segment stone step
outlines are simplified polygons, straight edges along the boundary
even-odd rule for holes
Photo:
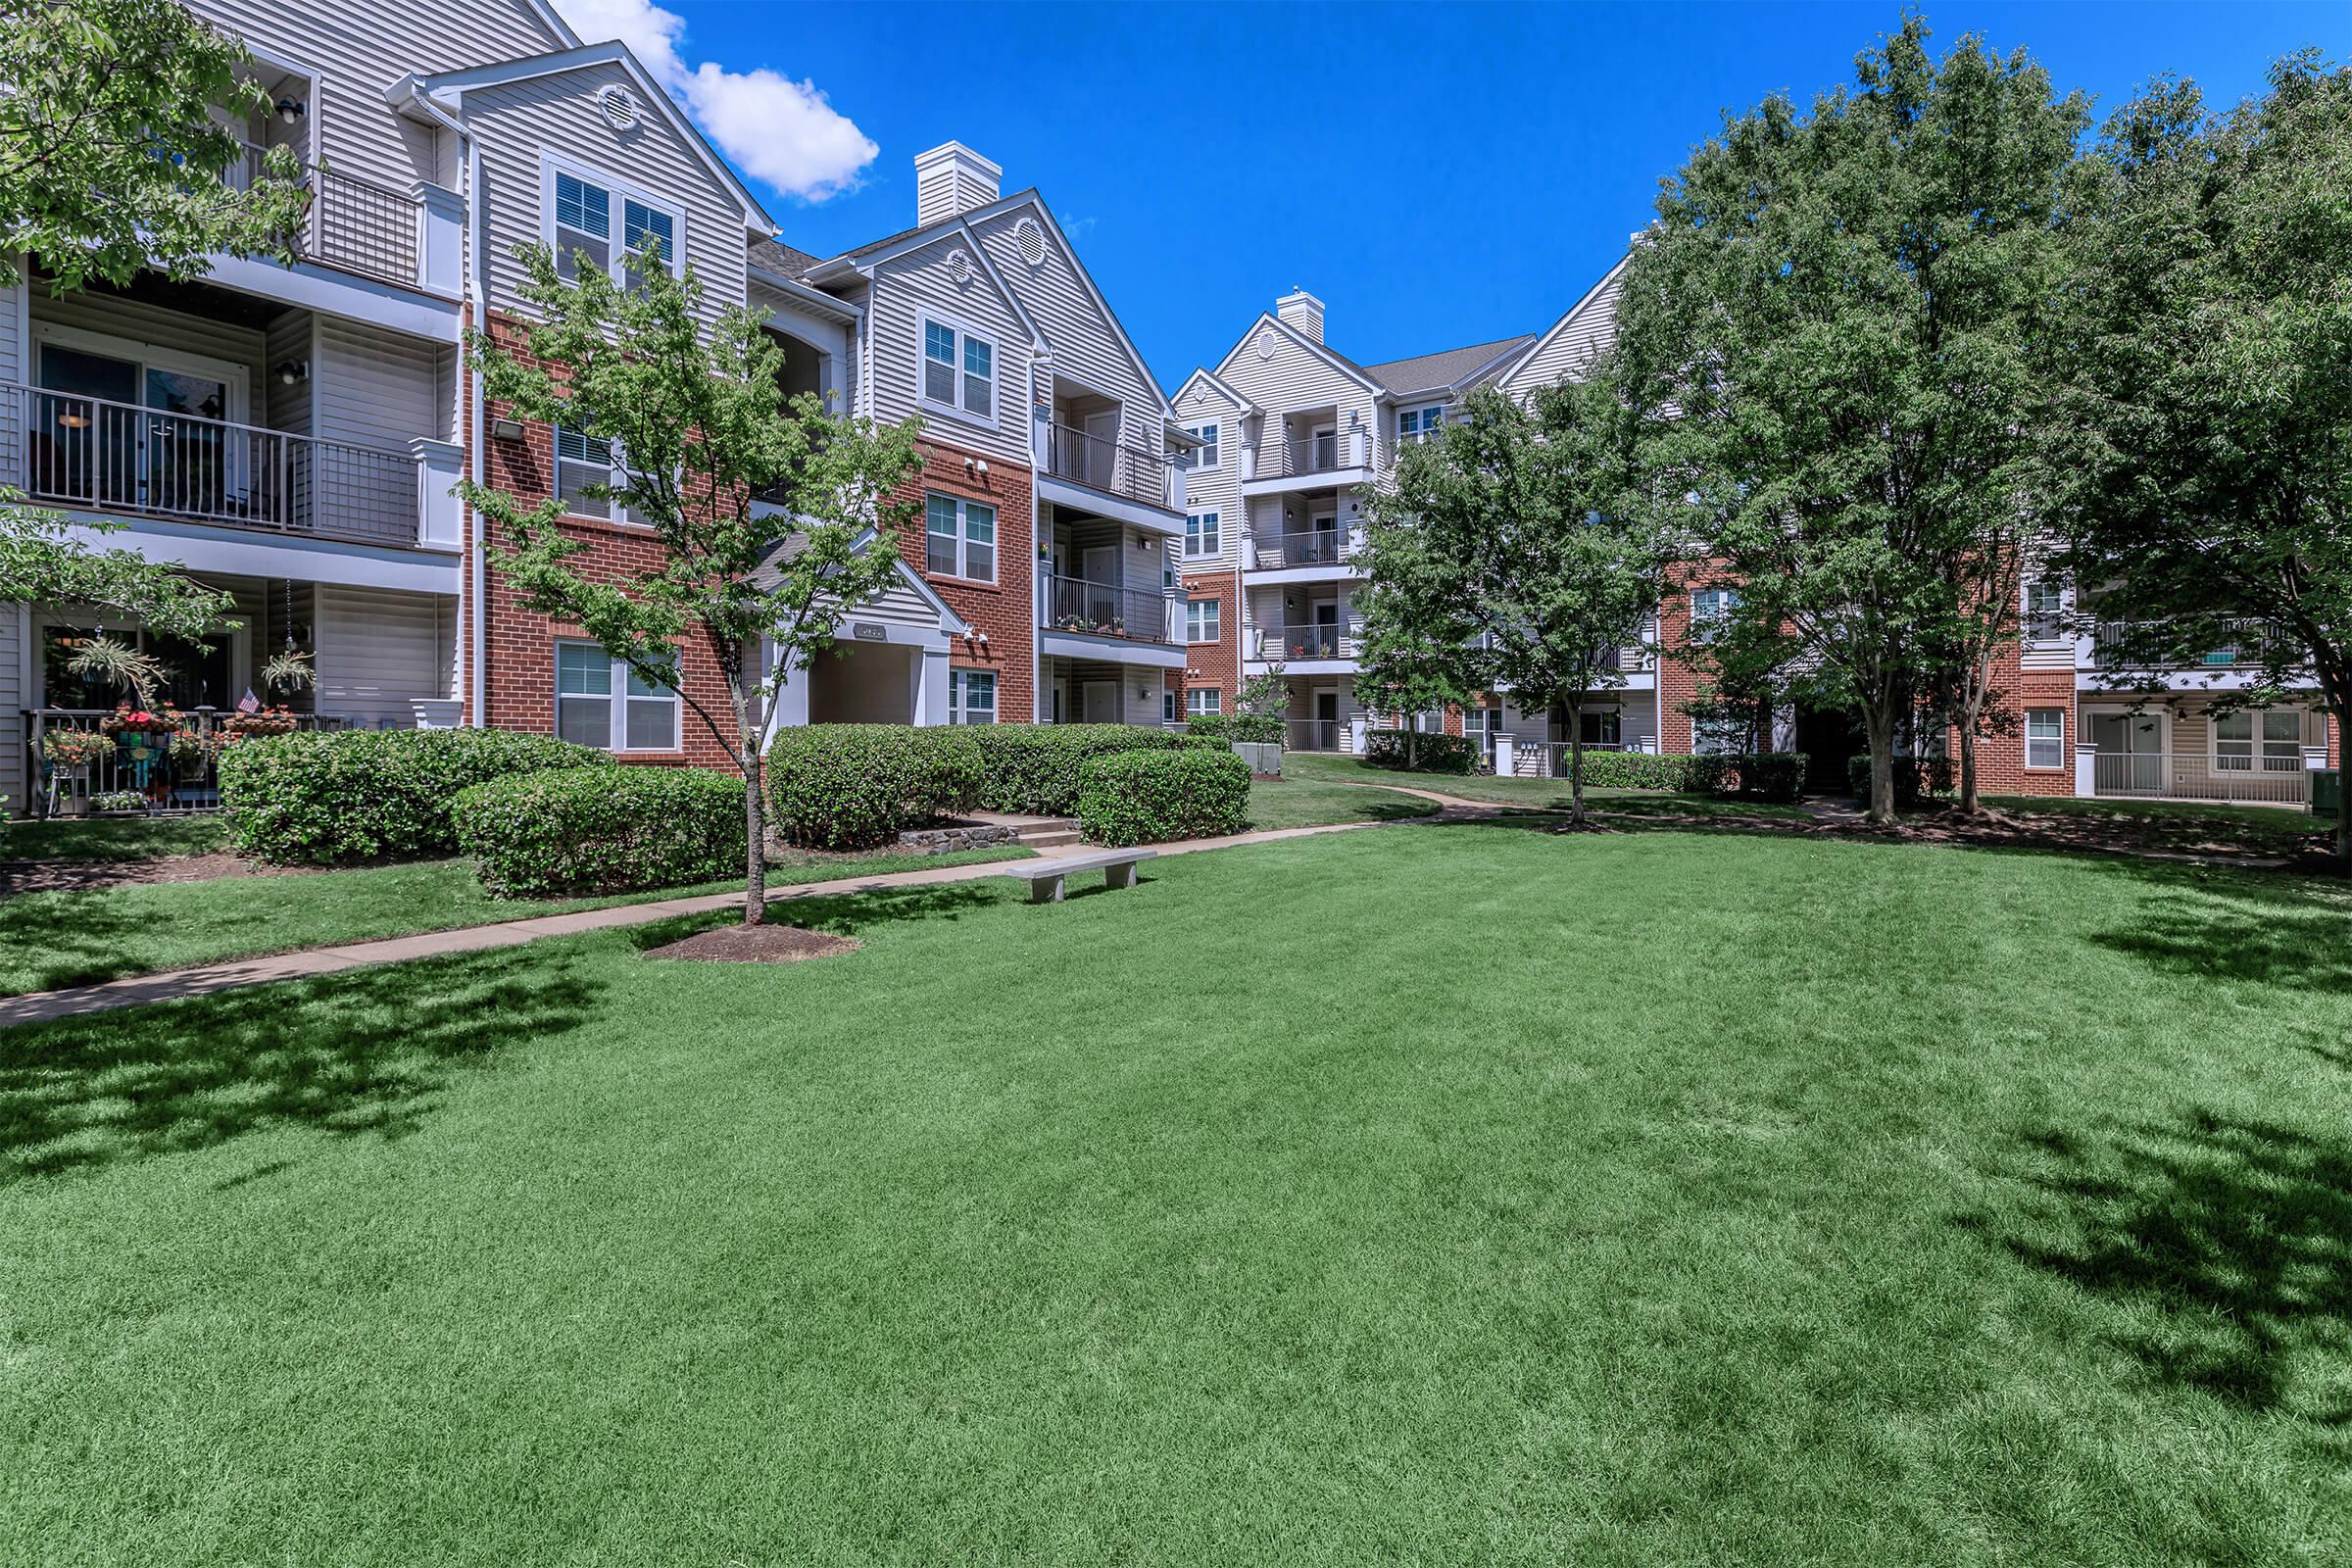
[[[1083,842],[1081,833],[1074,828],[1046,829],[1023,828],[1018,841],[1024,847],[1034,849],[1050,849],[1076,845]]]

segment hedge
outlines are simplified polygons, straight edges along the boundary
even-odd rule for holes
[[[1690,788],[1691,757],[1586,750],[1582,761],[1585,784],[1589,787],[1614,789],[1651,789],[1682,791]],[[1566,766],[1566,754],[1563,750],[1560,765]]]
[[[1956,765],[1951,759],[1898,757],[1893,760],[1892,771],[1895,800],[1897,807],[1912,806],[1930,796],[1947,796],[1955,791]],[[1867,752],[1848,759],[1848,786],[1857,801],[1867,804],[1870,790],[1870,757]]]
[[[794,845],[828,850],[860,850],[889,842],[901,831],[974,808],[984,791],[984,757],[975,738],[985,727],[822,724],[780,728],[768,752],[766,789],[771,821],[777,834]]]
[[[332,864],[449,856],[458,850],[450,809],[459,792],[491,779],[550,769],[612,765],[607,754],[546,736],[476,727],[423,730],[298,732],[280,736],[242,738],[223,748],[217,764],[220,793],[238,849],[269,860]]]
[[[1242,832],[1245,826],[1251,779],[1249,766],[1228,747],[1214,752],[1203,747],[1093,756],[1082,764],[1077,813],[1086,838],[1115,848]]]
[[[1181,737],[1158,727],[1111,724],[976,725],[968,731],[980,751],[982,779],[979,791],[969,804],[981,809],[1058,816],[1076,811],[1083,764],[1091,758],[1131,751],[1167,751],[1177,749]]]
[[[1189,717],[1186,727],[1190,735],[1218,737],[1231,742],[1265,744],[1281,744],[1285,738],[1285,722],[1278,717],[1236,714],[1203,714]]]
[[[1368,736],[1364,760],[1372,766],[1435,773],[1465,775],[1474,771],[1479,751],[1468,737],[1434,733],[1412,733],[1390,730],[1372,730]]]
[[[505,896],[615,893],[718,880],[743,875],[747,858],[744,782],[739,775],[714,770],[647,766],[584,766],[511,775],[465,789],[454,802],[452,813],[459,845],[476,858],[479,877],[492,892]]]
[[[1689,758],[1689,788],[1715,796],[1735,796],[1780,803],[1793,803],[1800,798],[1808,757],[1801,753],[1770,753],[1766,754],[1725,754]]]

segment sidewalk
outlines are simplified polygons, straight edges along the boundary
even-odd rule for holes
[[[199,997],[221,991],[328,974],[357,967],[523,945],[532,941],[736,908],[743,899],[740,891],[536,917],[238,959],[0,999],[0,1027],[48,1021],[104,1010]],[[774,889],[767,895],[770,907],[794,900],[986,878],[1035,861],[996,861],[840,879]],[[1177,856],[1383,825],[1367,822],[1259,831],[1159,846],[1160,857]],[[1091,846],[1077,844],[1041,853],[1040,859],[1090,852]]]

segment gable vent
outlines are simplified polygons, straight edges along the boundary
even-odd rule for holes
[[[1033,269],[1041,267],[1045,259],[1046,249],[1042,229],[1033,220],[1023,219],[1015,225],[1015,238],[1019,255],[1023,263]]]
[[[972,275],[972,266],[970,258],[966,252],[959,248],[951,251],[947,259],[947,266],[951,279],[959,287],[968,284]]]
[[[603,117],[614,129],[625,131],[635,128],[638,123],[638,106],[632,93],[624,86],[615,83],[607,85],[598,92],[596,100]]]

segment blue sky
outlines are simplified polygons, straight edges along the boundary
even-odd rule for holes
[[[662,0],[685,24],[669,33],[680,61],[810,82],[853,126],[822,129],[845,169],[868,141],[877,149],[847,189],[818,202],[762,189],[789,244],[825,256],[912,222],[911,155],[952,136],[1004,165],[1006,190],[1038,184],[1152,367],[1171,391],[1195,366],[1218,359],[1256,312],[1296,284],[1323,297],[1333,346],[1366,363],[1541,329],[1607,269],[1647,215],[1658,179],[1717,124],[1719,112],[1787,88],[1801,98],[1850,76],[1852,56],[1900,21],[1890,5],[1377,6],[758,4]],[[1940,48],[1975,30],[2000,49],[2028,46],[2065,88],[2082,87],[2111,108],[2147,78],[2170,70],[2230,100],[2257,90],[2270,60],[2306,43],[2352,54],[2352,5],[2332,4],[1936,5],[1925,9]],[[647,0],[594,0],[610,19]]]

